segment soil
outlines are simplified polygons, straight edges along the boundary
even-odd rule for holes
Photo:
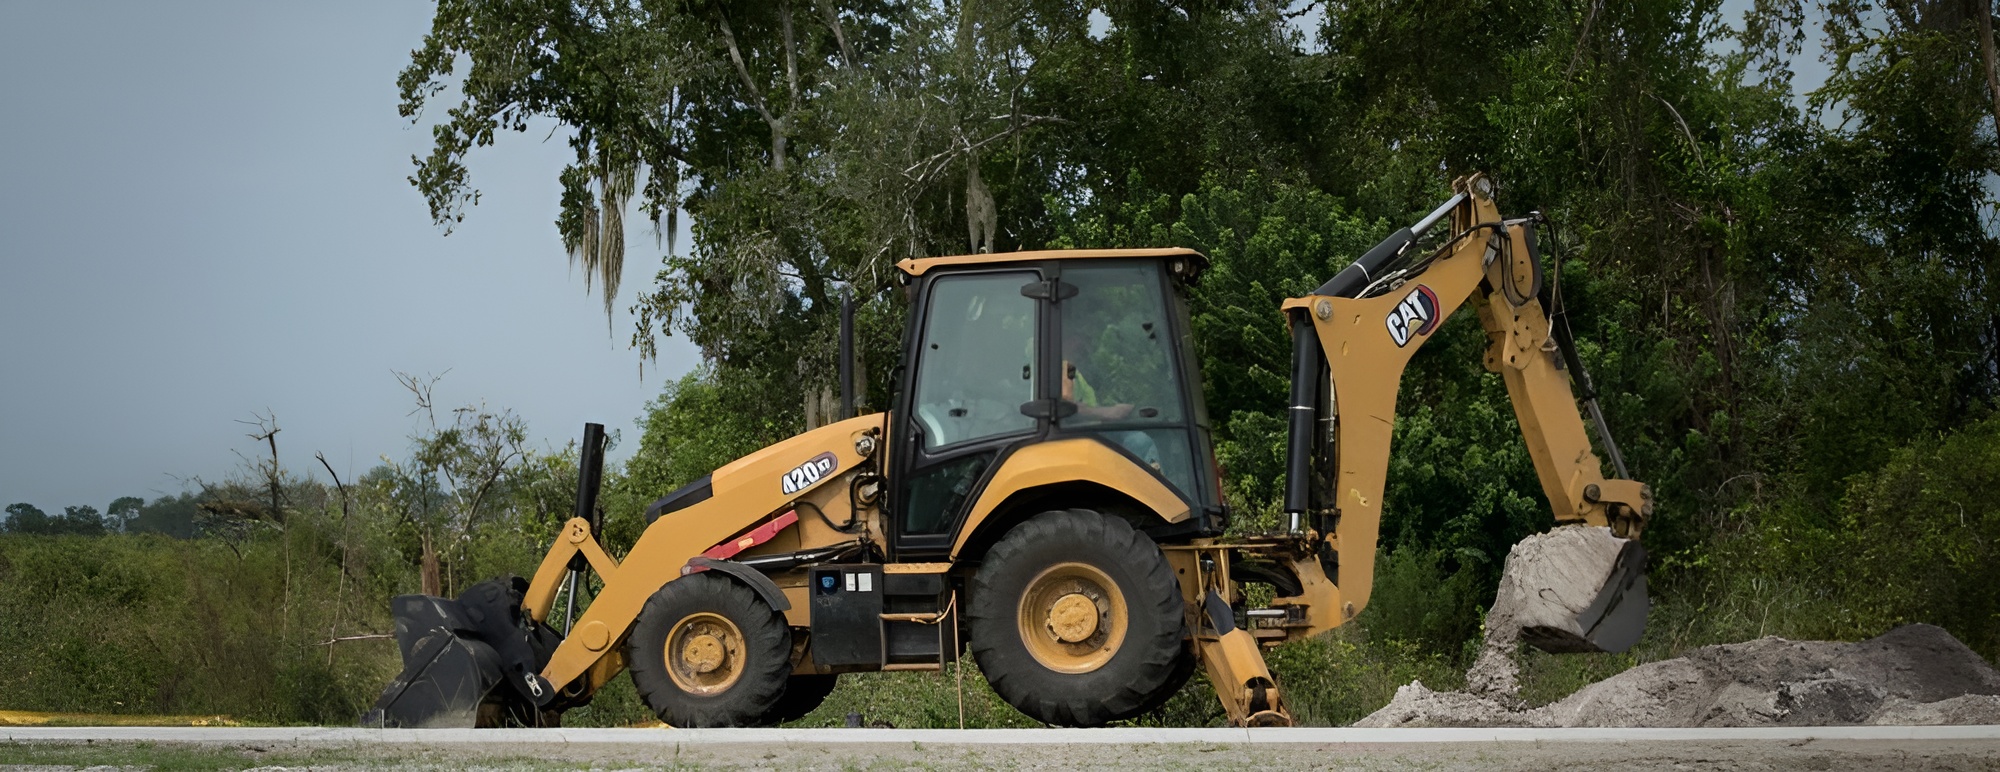
[[[1788,640],[1774,637],[1697,649],[1682,657],[1643,665],[1584,688],[1562,700],[1540,708],[1524,709],[1507,693],[1436,692],[1416,681],[1399,689],[1391,703],[1355,724],[1364,727],[1446,726],[1601,727],[1717,727],[1879,725],[1961,725],[2000,724],[2000,672],[1942,629],[1915,623],[1859,643]]]

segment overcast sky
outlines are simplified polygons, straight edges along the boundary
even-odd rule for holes
[[[318,473],[312,454],[322,450],[346,478],[405,451],[415,418],[393,372],[445,374],[436,394],[444,406],[483,401],[521,414],[541,445],[561,445],[589,419],[625,431],[617,459],[637,445],[634,421],[663,384],[694,366],[697,353],[680,339],[663,339],[660,360],[644,368],[629,347],[631,295],[650,286],[660,255],[644,225],[635,225],[617,315],[610,321],[565,259],[552,224],[559,203],[555,176],[570,153],[561,136],[507,134],[471,159],[472,179],[484,197],[449,238],[429,223],[423,199],[407,184],[411,155],[427,152],[429,133],[397,116],[394,78],[429,25],[431,3],[379,0],[325,3],[0,0],[0,504],[25,501],[47,509],[181,491],[183,478],[221,479],[241,463],[233,452],[257,453],[239,420],[267,410],[278,418],[282,459],[296,472]],[[1799,65],[1803,89],[1824,80],[1815,37]],[[1748,0],[1727,0],[1724,15],[1738,19]]]
[[[541,445],[566,442],[590,419],[624,431],[623,451],[637,445],[636,419],[664,382],[692,368],[697,354],[679,338],[662,340],[660,360],[644,368],[629,347],[631,295],[651,285],[659,254],[648,231],[635,226],[618,313],[608,326],[600,298],[586,295],[582,274],[570,269],[552,224],[559,203],[555,176],[570,153],[561,136],[508,134],[472,159],[472,180],[485,196],[449,238],[430,224],[424,202],[406,181],[412,154],[427,152],[429,132],[398,117],[395,77],[427,29],[432,5],[421,2],[100,2],[0,0],[0,504],[24,501],[48,509],[179,491],[183,477],[221,478],[240,463],[232,451],[257,452],[236,420],[268,410],[277,416],[282,460],[297,472],[319,472],[311,454],[321,450],[346,478],[407,450],[413,403],[392,372],[445,374],[436,393],[445,406],[481,401],[521,414]]]

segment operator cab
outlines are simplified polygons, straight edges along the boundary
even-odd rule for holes
[[[946,555],[980,492],[1012,452],[1037,443],[1080,437],[1100,442],[1165,482],[1189,506],[1194,529],[1220,531],[1224,515],[1198,368],[1193,350],[1186,291],[1207,265],[1206,257],[1186,248],[1025,252],[906,260],[899,265],[913,286],[904,349],[908,353],[891,416],[891,479],[901,481],[889,495],[894,547],[899,560]]]

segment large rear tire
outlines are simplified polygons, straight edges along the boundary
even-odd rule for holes
[[[1185,635],[1183,604],[1174,574],[1157,545],[1123,521],[1086,509],[1047,511],[1013,528],[989,552],[971,583],[968,612],[971,652],[998,695],[1025,714],[1049,725],[1096,726],[1140,715],[1170,695]]]
[[[633,626],[627,642],[627,657],[633,681],[643,700],[663,722],[675,727],[715,727],[754,726],[781,701],[791,669],[791,633],[786,621],[751,589],[723,575],[709,571],[672,580],[648,599]]]

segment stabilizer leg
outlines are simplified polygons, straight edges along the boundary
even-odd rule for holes
[[[1292,726],[1292,719],[1282,702],[1279,689],[1264,660],[1257,642],[1250,632],[1236,626],[1229,606],[1211,589],[1204,601],[1204,615],[1209,623],[1196,634],[1197,653],[1218,696],[1234,725],[1258,727]]]

